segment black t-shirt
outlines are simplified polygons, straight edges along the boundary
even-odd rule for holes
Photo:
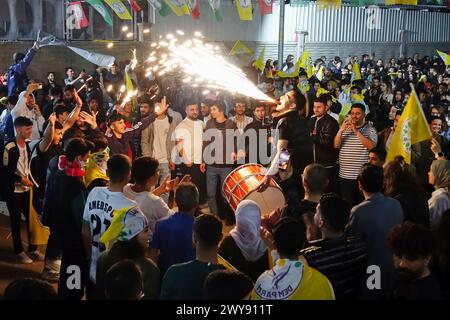
[[[295,110],[286,114],[278,123],[277,127],[279,131],[279,139],[288,141],[287,149],[291,152],[291,160],[294,172],[292,177],[298,177],[302,173],[304,168],[309,164],[313,162],[313,144],[308,125],[308,120],[299,116]]]
[[[397,283],[394,297],[398,300],[442,300],[443,298],[442,292],[437,278],[434,274],[428,276],[417,280],[411,281],[406,281],[402,279],[397,279]]]
[[[36,181],[39,185],[39,193],[43,198],[46,184],[46,178],[48,166],[50,161],[53,157],[61,155],[62,151],[59,145],[51,144],[47,151],[41,152],[38,144],[36,147],[36,152],[37,156],[33,160],[31,163],[31,169],[33,173],[33,177],[38,180]]]

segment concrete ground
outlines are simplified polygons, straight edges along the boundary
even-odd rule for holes
[[[5,202],[0,202],[0,301],[3,297],[4,291],[8,284],[14,280],[20,278],[26,278],[28,277],[39,278],[44,266],[44,262],[35,262],[32,264],[20,264],[15,262],[14,258],[12,241],[10,231],[10,223]],[[25,221],[22,221],[22,239],[24,243],[24,248],[27,249],[27,237],[25,227]],[[228,234],[232,227],[224,225],[224,235]],[[45,254],[45,246],[39,246],[39,250]],[[57,283],[52,285],[57,289]]]

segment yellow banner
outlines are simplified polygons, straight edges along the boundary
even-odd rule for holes
[[[397,127],[394,133],[391,144],[387,153],[386,162],[393,160],[397,156],[399,155],[404,157],[406,163],[411,164],[411,146],[421,141],[429,139],[432,135],[424,113],[414,90],[413,89],[401,116]]]
[[[188,6],[185,0],[165,0],[166,3],[177,16],[189,15],[191,14]]]
[[[105,1],[112,9],[120,19],[125,20],[132,20],[132,17],[130,13],[124,4],[119,0],[105,0]]]
[[[245,21],[251,21],[252,19],[252,5],[251,0],[235,0],[236,5],[240,20]]]

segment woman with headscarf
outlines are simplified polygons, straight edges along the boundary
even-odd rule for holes
[[[109,244],[113,243],[112,247],[100,255],[97,262],[96,282],[98,298],[105,298],[105,276],[107,272],[115,263],[127,259],[131,260],[137,264],[141,270],[144,284],[144,295],[143,299],[149,300],[158,298],[160,289],[160,272],[157,266],[151,260],[146,257],[146,253],[151,233],[147,219],[139,209],[138,207],[132,207],[114,211],[114,217],[110,226],[100,239],[100,242],[104,243],[108,248]]]
[[[261,221],[261,212],[259,207],[256,202],[249,200],[244,200],[238,206],[236,212],[236,226],[230,231],[229,235],[224,238],[219,248],[219,255],[236,269],[246,274],[255,282],[260,275],[265,271],[270,269],[269,262],[270,253],[260,235]]]
[[[428,200],[428,204],[430,212],[430,221],[431,227],[438,224],[443,213],[448,209],[450,209],[450,195],[449,191],[450,185],[450,161],[446,160],[435,160],[431,165],[429,173],[428,172],[429,183],[434,186],[435,190],[432,194],[430,199]]]

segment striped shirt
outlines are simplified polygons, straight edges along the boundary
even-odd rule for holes
[[[316,269],[327,277],[332,284],[335,294],[337,300],[344,299],[353,299],[357,298],[361,286],[363,282],[367,265],[367,244],[358,238],[349,236],[342,236],[342,237],[331,239],[323,239],[311,242],[310,243],[311,246],[301,251],[310,266]]]
[[[342,134],[339,155],[339,162],[340,166],[339,173],[339,177],[351,180],[356,180],[360,170],[363,165],[368,162],[369,149],[365,148],[361,141],[356,134],[349,130],[345,130]],[[362,135],[377,144],[377,132],[373,126],[366,124],[358,129]]]

